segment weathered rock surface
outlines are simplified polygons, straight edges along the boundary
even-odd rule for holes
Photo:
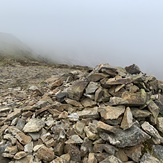
[[[0,149],[1,157],[8,159],[7,162],[14,163],[40,163],[44,162],[55,163],[134,163],[154,163],[163,162],[163,137],[163,120],[162,116],[163,112],[163,84],[155,78],[142,73],[137,65],[133,65],[123,68],[119,68],[113,67],[108,64],[102,64],[92,69],[71,71],[70,69],[60,73],[53,72],[50,78],[43,78],[36,83],[28,83],[26,87],[19,86],[0,90]],[[38,79],[35,75],[31,80]],[[42,70],[38,77],[43,75]]]

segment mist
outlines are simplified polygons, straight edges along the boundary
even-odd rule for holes
[[[155,1],[151,0],[139,0],[135,1],[127,0],[81,0],[31,0],[1,0],[0,11],[0,32],[11,33],[17,37],[32,48],[36,53],[60,63],[77,64],[90,66],[94,66],[101,63],[109,63],[110,65],[123,67],[134,63],[138,65],[143,72],[158,77],[159,79],[163,79],[163,45],[162,47],[163,39],[163,1],[159,0]]]

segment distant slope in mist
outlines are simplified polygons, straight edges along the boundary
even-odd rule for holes
[[[10,64],[14,62],[18,62],[23,64],[33,62],[46,62],[46,61],[43,57],[39,57],[37,53],[36,55],[32,49],[31,49],[15,36],[11,34],[7,33],[4,33],[0,32],[0,63],[8,63]]]

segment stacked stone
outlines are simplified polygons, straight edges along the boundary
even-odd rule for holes
[[[163,116],[163,97],[162,93],[163,89],[163,83],[159,81],[154,77],[143,74],[135,64],[124,68],[119,67],[115,68],[107,64],[102,64],[85,73],[79,71],[75,71],[58,76],[53,76],[42,83],[40,88],[37,86],[30,86],[27,90],[15,89],[13,99],[8,100],[11,94],[6,94],[1,102],[0,115],[0,150],[4,158],[7,158],[9,163],[39,163],[43,162],[56,163],[122,163],[139,163],[158,163],[163,162]],[[12,101],[12,105],[8,105],[8,101]]]

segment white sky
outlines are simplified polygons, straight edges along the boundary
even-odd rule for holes
[[[163,0],[45,0],[0,0],[0,32],[12,33],[44,56],[48,56],[56,60],[56,59],[65,62],[94,66],[100,63],[109,63],[115,66],[126,66],[134,63],[139,65],[143,71],[163,79],[163,17]]]

